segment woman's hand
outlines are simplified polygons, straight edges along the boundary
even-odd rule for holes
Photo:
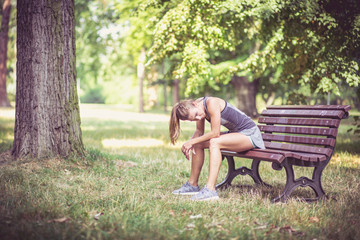
[[[193,149],[193,145],[190,139],[189,141],[185,142],[182,147],[181,149],[183,153],[187,159],[188,160],[190,160],[191,150]]]

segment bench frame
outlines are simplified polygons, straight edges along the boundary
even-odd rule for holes
[[[318,155],[305,153],[305,150],[301,150],[302,145],[297,145],[300,150],[295,148],[296,151],[285,149],[273,149],[271,144],[275,141],[268,141],[264,139],[264,141],[269,148],[263,149],[255,149],[241,153],[222,150],[222,157],[227,159],[228,165],[228,172],[226,178],[215,188],[220,188],[229,187],[234,178],[239,175],[247,175],[251,176],[255,184],[271,187],[262,180],[259,173],[259,166],[261,161],[265,161],[272,162],[272,168],[279,171],[284,168],[286,173],[286,184],[281,194],[272,200],[272,202],[285,202],[289,199],[292,192],[299,187],[310,187],[316,193],[316,198],[305,198],[304,200],[308,202],[317,201],[326,198],[327,196],[322,186],[321,179],[322,173],[332,157],[336,141],[337,130],[341,119],[348,118],[351,107],[348,105],[316,105],[314,106],[270,106],[262,112],[261,116],[272,116],[266,120],[274,122],[267,125],[258,125],[263,132],[263,136],[269,136],[275,139],[280,136],[267,131],[272,124],[284,123],[290,126],[290,133],[293,126],[290,122],[296,122],[294,117],[301,116],[306,125],[312,124],[316,127],[320,119],[315,119],[314,114],[318,118],[327,118],[338,119],[335,126],[329,128],[328,134],[331,135],[326,138],[327,145],[317,149],[323,153]],[[314,167],[312,178],[302,176],[296,179],[293,166]],[[235,169],[234,157],[252,159],[252,164],[250,169],[244,166]],[[291,135],[290,139],[300,140],[300,137]],[[284,120],[279,120],[281,117],[291,117]],[[332,113],[332,116],[327,116],[328,111]],[[312,138],[305,137],[306,140],[312,140]],[[287,147],[292,144],[282,144]],[[294,123],[297,125],[303,125],[305,124]],[[259,122],[264,121],[260,117]],[[307,117],[308,112],[312,113]],[[336,115],[339,112],[344,114]],[[306,122],[305,119],[312,119]],[[336,131],[331,131],[331,129],[336,129]],[[280,148],[283,147],[280,143]],[[306,142],[301,143],[306,144]]]

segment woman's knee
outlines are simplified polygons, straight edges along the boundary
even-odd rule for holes
[[[203,150],[208,147],[203,143],[197,143],[199,144],[195,144],[193,148],[196,150]]]
[[[210,151],[212,149],[220,149],[220,142],[219,138],[212,138],[213,139],[210,139],[209,143],[209,147]]]

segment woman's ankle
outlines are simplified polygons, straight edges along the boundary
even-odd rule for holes
[[[198,186],[198,182],[196,181],[191,180],[189,179],[188,181],[190,185],[195,186],[193,187],[197,187]]]

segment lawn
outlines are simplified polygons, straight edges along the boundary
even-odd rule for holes
[[[183,133],[177,146],[171,146],[168,137],[168,114],[150,113],[139,114],[125,107],[100,105],[81,105],[82,130],[84,143],[87,150],[87,157],[56,158],[39,160],[28,159],[15,161],[9,161],[10,150],[12,146],[14,121],[14,109],[0,109],[0,239],[290,239],[360,239],[360,137],[346,132],[351,127],[352,119],[343,120],[339,131],[335,154],[323,174],[323,186],[329,197],[326,201],[308,204],[300,201],[296,198],[313,194],[311,189],[300,189],[295,192],[292,199],[286,203],[271,204],[270,199],[278,195],[285,183],[285,172],[272,170],[270,163],[261,163],[260,172],[263,180],[272,185],[272,188],[254,187],[249,176],[240,176],[235,179],[232,187],[218,192],[222,200],[214,202],[191,202],[188,197],[173,196],[171,192],[182,185],[189,176],[190,164],[180,152],[181,143],[191,136],[194,123],[183,123]],[[311,176],[311,168],[296,168],[294,172]],[[222,180],[226,174],[227,165],[224,160],[218,181]],[[206,163],[200,180],[201,184],[205,184],[208,166]],[[243,165],[251,165],[250,160],[242,160]],[[351,111],[351,115],[360,114]]]

